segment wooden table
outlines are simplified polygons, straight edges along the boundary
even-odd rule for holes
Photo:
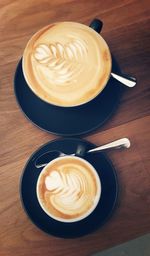
[[[64,255],[77,256],[86,256],[150,232],[150,164],[148,143],[150,136],[150,119],[149,115],[150,111],[149,96],[149,66],[148,55],[150,47],[148,34],[150,30],[149,22],[148,1],[130,0],[119,1],[101,0],[102,1],[94,0],[90,1],[86,0],[74,1],[76,0],[57,0],[53,1],[43,0],[27,0],[23,1],[15,0],[0,0],[0,42],[0,256],[14,256],[45,255],[60,256]],[[85,137],[88,140],[99,145],[123,137],[129,137],[133,146],[128,150],[116,151],[112,151],[108,153],[116,168],[121,188],[119,200],[119,205],[113,216],[105,226],[92,234],[78,239],[70,240],[59,239],[45,234],[33,225],[24,212],[21,205],[19,197],[19,180],[24,166],[31,153],[35,150],[42,144],[57,137],[40,130],[36,127],[24,117],[17,105],[13,90],[13,78],[17,63],[30,36],[39,29],[48,24],[57,21],[77,21],[88,25],[94,17],[101,18],[104,23],[102,34],[108,43],[120,66],[123,72],[131,74],[137,77],[138,84],[135,88],[125,90],[120,105],[115,114],[104,126],[92,135]]]

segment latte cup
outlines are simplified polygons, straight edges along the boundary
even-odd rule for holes
[[[65,156],[54,159],[50,162],[44,167],[39,176],[37,182],[36,189],[36,193],[38,201],[40,206],[47,215],[53,219],[57,221],[67,223],[71,223],[83,220],[91,214],[95,209],[100,200],[101,192],[101,184],[99,176],[97,172],[93,166],[87,161],[79,157],[75,156]]]
[[[95,20],[88,26],[74,22],[59,22],[51,24],[41,29],[31,37],[26,46],[23,54],[22,65],[24,77],[27,84],[34,94],[42,100],[50,104],[61,107],[76,107],[88,103],[100,94],[106,86],[111,74],[112,62],[110,50],[106,42],[99,33],[103,24],[99,20]]]

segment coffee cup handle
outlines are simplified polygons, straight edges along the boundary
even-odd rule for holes
[[[100,33],[102,29],[103,25],[103,22],[102,21],[98,19],[94,19],[90,24],[89,27],[90,27],[96,31],[98,33]]]
[[[86,146],[82,144],[79,144],[77,147],[75,154],[75,156],[79,157],[84,158],[85,155],[88,150]]]

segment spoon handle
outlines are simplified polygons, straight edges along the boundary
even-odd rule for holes
[[[97,147],[88,151],[87,153],[92,153],[101,151],[109,149],[113,149],[116,148],[114,149],[125,148],[129,148],[131,144],[128,138],[124,138],[117,140],[110,143],[106,144],[102,146]]]
[[[128,87],[132,88],[133,87],[136,85],[136,78],[135,77],[131,77],[127,75],[121,75],[123,74],[119,75],[114,73],[111,73],[111,76],[120,82]]]

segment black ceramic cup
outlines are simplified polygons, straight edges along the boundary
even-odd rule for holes
[[[29,87],[33,92],[38,97],[47,103],[48,103],[55,106],[69,108],[75,108],[89,103],[93,100],[98,96],[99,96],[108,83],[109,80],[111,75],[112,61],[111,54],[108,46],[106,42],[102,36],[100,34],[99,36],[101,39],[102,43],[102,47],[104,47],[104,53],[102,53],[102,56],[101,56],[107,64],[105,64],[106,69],[106,71],[104,67],[104,71],[103,78],[101,78],[100,83],[99,89],[96,89],[96,93],[94,93],[91,97],[86,99],[81,103],[76,103],[73,105],[65,105],[65,106],[57,104],[54,103],[49,101],[47,96],[45,97],[44,97],[38,93],[37,92],[34,88],[33,84],[32,84],[27,77],[26,67],[25,60],[25,52],[24,50],[22,65],[23,72],[26,82]],[[96,32],[99,34],[101,31],[103,24],[99,19],[94,19],[89,26],[91,28]],[[34,34],[31,38],[28,43],[27,46],[30,45],[30,41],[32,41],[32,38],[38,38],[39,33],[43,33],[47,27],[40,29],[36,34]],[[47,51],[43,48],[42,50],[46,52]],[[91,64],[92,63],[89,63],[89,67]],[[54,24],[48,26],[48,27],[53,25]],[[91,92],[93,89],[89,91]],[[86,93],[89,94],[89,93],[90,92]],[[94,33],[93,36],[94,38]]]

